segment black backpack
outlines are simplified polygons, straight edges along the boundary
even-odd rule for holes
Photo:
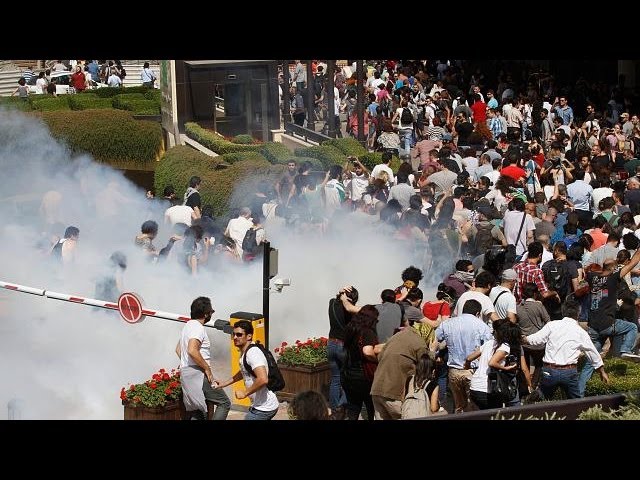
[[[408,107],[404,107],[400,118],[402,124],[404,125],[413,124],[414,120],[413,115],[411,111]]]
[[[243,254],[250,255],[255,255],[258,253],[259,249],[256,238],[256,229],[252,228],[249,228],[246,233],[242,243]]]
[[[570,290],[569,285],[569,273],[566,265],[566,261],[562,262],[558,262],[555,260],[548,260],[542,268],[545,281],[549,289],[557,292],[561,299],[563,299],[568,295]]]
[[[494,225],[488,222],[480,222],[476,225],[477,231],[474,240],[475,250],[474,254],[479,255],[486,252],[494,245],[494,241],[491,233],[494,227]]]
[[[267,360],[268,372],[268,380],[267,387],[270,391],[275,392],[284,389],[285,385],[285,381],[274,357],[270,350],[266,349],[261,343],[250,344],[245,353],[243,359],[243,363],[244,367],[252,376],[256,377],[252,369],[247,362],[246,356],[250,348],[257,347],[261,350]]]

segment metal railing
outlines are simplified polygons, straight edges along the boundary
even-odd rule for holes
[[[285,122],[284,127],[287,134],[304,138],[304,141],[311,142],[319,144],[332,138],[326,135],[325,135],[295,124],[296,123]]]

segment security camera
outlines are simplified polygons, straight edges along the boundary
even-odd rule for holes
[[[286,286],[290,286],[292,281],[288,278],[276,278],[274,281],[274,285],[277,292],[282,292],[283,288]]]

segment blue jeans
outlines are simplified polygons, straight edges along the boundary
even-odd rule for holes
[[[402,129],[398,131],[400,139],[401,146],[404,150],[401,155],[409,156],[413,137],[413,128],[410,129]]]
[[[266,411],[258,410],[252,406],[251,406],[248,411],[245,417],[245,420],[270,420],[278,413],[278,409],[270,411]]]
[[[616,319],[613,325],[602,331],[598,332],[590,327],[588,329],[588,333],[598,352],[602,351],[602,345],[607,337],[611,337],[611,351],[615,353],[618,349],[620,353],[631,353],[635,345],[638,330],[635,324],[620,319]],[[584,396],[586,384],[591,377],[594,371],[594,367],[591,363],[587,362],[580,373],[579,384],[580,397]]]
[[[331,373],[331,377],[329,389],[329,405],[332,411],[347,404],[346,396],[341,386],[340,372],[346,358],[346,353],[344,349],[343,343],[336,341],[332,339],[328,339],[327,350],[327,355]]]
[[[546,400],[551,400],[557,388],[560,387],[563,391],[567,399],[580,398],[584,396],[584,391],[580,391],[579,386],[577,368],[569,369],[556,369],[545,366],[543,366],[541,375],[540,388]]]

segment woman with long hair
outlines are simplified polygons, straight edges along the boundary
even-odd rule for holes
[[[521,332],[519,326],[507,319],[501,319],[494,322],[494,340],[485,342],[479,349],[466,357],[466,366],[478,358],[478,367],[472,377],[470,387],[470,398],[481,410],[501,407],[504,403],[493,394],[489,393],[489,368],[515,373],[519,364],[525,375],[529,389],[531,390],[531,379],[521,347]],[[505,406],[512,406],[520,402],[517,395],[516,397]]]
[[[373,305],[364,305],[346,326],[345,333],[344,348],[346,353],[344,366],[341,372],[340,381],[347,397],[346,414],[348,420],[358,420],[364,402],[367,412],[367,420],[374,421],[374,407],[370,393],[377,364],[376,346],[378,342],[376,330],[379,312]]]

